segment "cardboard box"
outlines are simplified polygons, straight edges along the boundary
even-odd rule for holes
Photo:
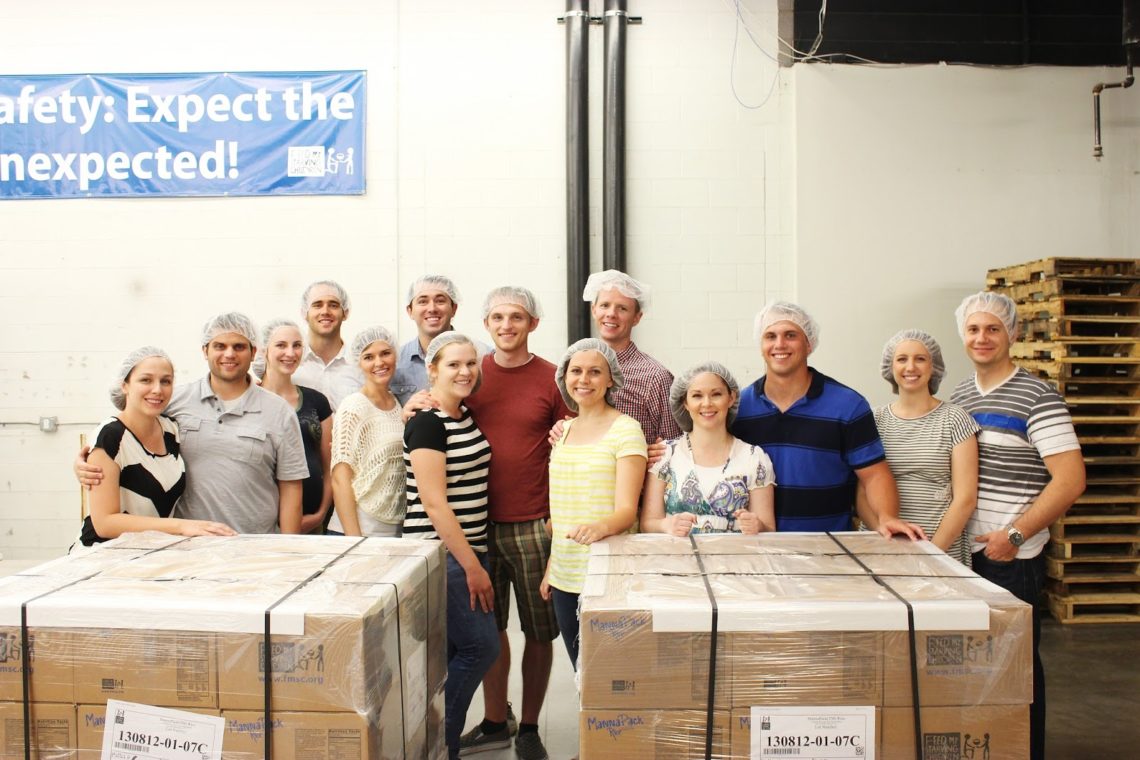
[[[349,712],[281,712],[272,714],[272,760],[380,760],[403,757],[403,738],[397,710],[395,724],[372,720],[367,716]],[[226,726],[223,741],[222,760],[262,760],[265,755],[265,721],[262,712],[223,711]]]
[[[980,705],[965,707],[928,707],[921,710],[923,759],[928,760],[971,758],[993,760],[1024,760],[1029,757],[1029,705]],[[878,757],[891,760],[907,760],[915,756],[914,717],[910,708],[886,708],[882,711]]]
[[[702,760],[706,757],[707,713],[699,710],[612,710],[583,708],[580,712],[579,729],[581,760],[654,760],[665,757],[675,760]],[[729,715],[727,711],[716,711],[713,715],[712,753],[714,758],[727,758],[730,746]]]
[[[33,728],[30,739],[33,759],[38,760],[76,760],[76,714],[74,706],[52,703],[31,703],[31,721]],[[25,738],[24,733],[24,704],[20,702],[0,702],[0,757],[15,759],[24,757]]]
[[[754,705],[878,705],[882,703],[882,634],[878,632],[809,631],[798,633],[735,633],[730,636],[731,648],[732,706],[745,708]]]
[[[76,702],[89,704],[104,703],[110,698],[171,708],[218,708],[217,652],[214,633],[198,631],[150,631],[98,628],[69,631],[78,675],[75,685]]]
[[[103,704],[81,704],[76,707],[77,739],[77,747],[79,751],[79,760],[87,758],[99,758],[102,750],[107,706]],[[179,708],[194,713],[204,715],[217,716],[221,714],[218,709],[187,708]]]
[[[48,702],[75,703],[72,640],[66,632],[49,629],[30,629],[28,635],[31,673],[29,686],[31,700],[38,703]],[[0,701],[22,702],[24,698],[24,673],[21,629],[17,627],[0,627]]]

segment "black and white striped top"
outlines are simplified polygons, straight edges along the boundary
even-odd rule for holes
[[[984,394],[978,389],[975,376],[964,379],[955,390],[950,401],[963,407],[981,427],[979,438],[979,482],[978,505],[967,526],[969,544],[979,550],[984,546],[973,541],[976,536],[1007,527],[1026,511],[1051,479],[1043,458],[1080,448],[1069,411],[1064,401],[1051,385],[1020,368],[1007,380]],[[1040,553],[1049,537],[1049,531],[1043,530],[1027,539],[1018,552],[1018,559],[1029,559]]]
[[[412,450],[425,448],[443,452],[446,456],[447,502],[463,530],[468,542],[475,551],[483,552],[487,549],[488,495],[487,488],[492,449],[465,407],[460,406],[460,419],[454,419],[438,409],[420,411],[406,423],[404,434],[404,457],[407,473],[407,509],[403,525],[403,535],[409,538],[438,540],[439,536],[427,515],[421,501],[411,461]]]

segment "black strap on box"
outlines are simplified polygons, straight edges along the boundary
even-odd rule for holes
[[[909,657],[913,723],[915,738],[915,760],[923,760],[923,739],[921,721],[921,707],[918,677],[916,628],[912,604],[900,594],[844,545],[841,540],[829,531],[827,535],[879,585],[904,604],[907,611],[909,648]]]
[[[714,715],[718,637],[718,619],[719,613],[716,599],[710,583],[708,574],[694,536],[690,532],[689,539],[711,607],[711,620],[708,675],[708,688],[706,712],[705,751],[705,760],[712,760],[712,756],[714,732]]]
[[[366,540],[362,537],[319,569],[315,571],[266,608],[264,612],[264,621],[262,651],[265,675],[264,680],[263,730],[264,734],[264,760],[271,760],[272,726],[272,671],[271,614],[275,608],[321,575],[329,568]]]

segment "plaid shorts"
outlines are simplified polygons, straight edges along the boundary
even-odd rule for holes
[[[519,618],[524,636],[529,640],[548,642],[558,638],[559,631],[551,603],[542,599],[539,591],[550,553],[551,540],[545,526],[545,520],[538,520],[516,523],[490,523],[488,534],[488,557],[495,598],[494,612],[499,630],[506,630],[509,617],[510,604],[509,599],[510,585],[514,585]]]

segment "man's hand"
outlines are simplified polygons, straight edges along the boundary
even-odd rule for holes
[[[667,448],[662,438],[658,438],[655,442],[648,445],[647,450],[647,469],[656,464],[663,456]]]
[[[73,464],[73,470],[80,485],[90,490],[101,483],[103,476],[102,468],[86,463],[91,450],[89,446],[84,446],[80,450]]]
[[[1006,529],[999,529],[976,537],[975,542],[985,544],[984,552],[987,558],[992,560],[1006,562],[1012,561],[1017,558],[1018,548],[1010,543]]]
[[[563,435],[565,426],[565,421],[572,418],[567,417],[562,420],[557,420],[550,430],[548,436],[548,442],[552,447],[560,441]]]
[[[891,518],[881,522],[878,528],[878,532],[883,536],[888,539],[895,535],[904,535],[913,540],[928,540],[921,526],[913,523],[909,523],[897,518]]]
[[[438,408],[438,402],[430,395],[429,391],[425,389],[417,392],[410,397],[403,407],[402,416],[405,423],[419,410],[424,409]]]

